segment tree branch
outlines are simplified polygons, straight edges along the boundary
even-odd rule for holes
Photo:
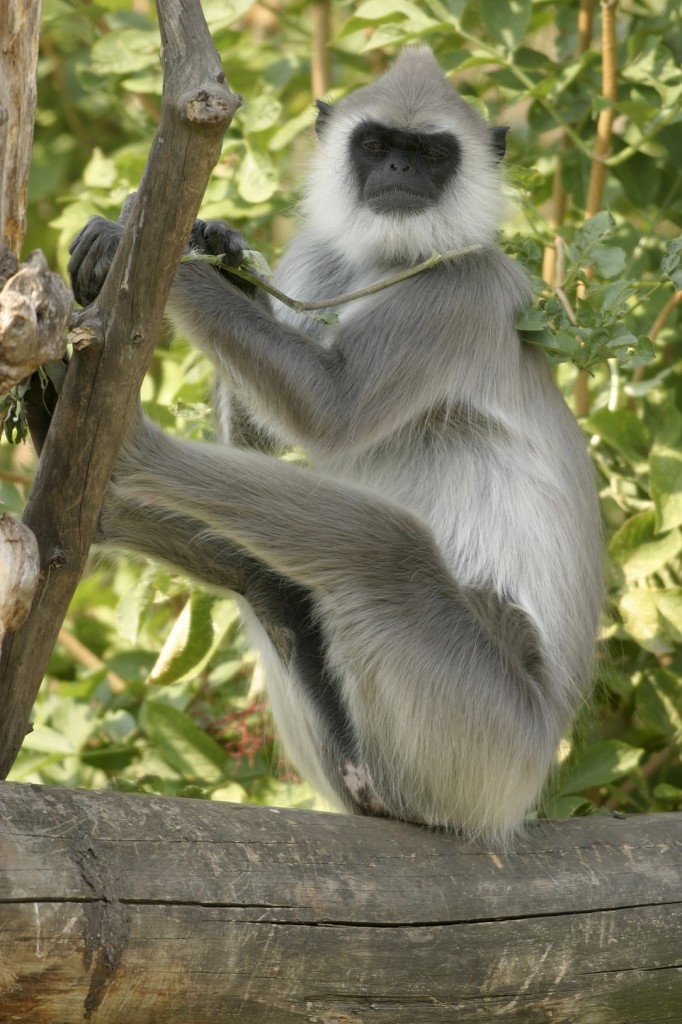
[[[26,223],[26,199],[33,135],[33,128],[36,97],[36,70],[38,55],[38,28],[41,10],[41,0],[12,0],[10,4],[2,3],[0,22],[0,52],[3,58],[0,64],[0,243],[19,259],[24,238]]]
[[[567,198],[562,181],[562,154],[570,148],[571,143],[569,138],[564,131],[558,145],[557,164],[554,175],[550,213],[548,218],[550,227],[555,230],[563,226]],[[578,46],[577,52],[580,57],[590,48],[592,41],[595,0],[581,0],[578,16]],[[551,286],[556,283],[556,268],[557,256],[554,244],[550,244],[544,249],[542,277]]]
[[[89,312],[89,322],[98,333],[98,343],[73,355],[24,515],[24,522],[34,532],[39,542],[41,577],[36,599],[24,626],[6,639],[0,661],[0,777],[7,774],[26,732],[31,709],[48,659],[86,561],[106,487],[158,333],[169,288],[199,206],[211,170],[219,155],[223,134],[241,100],[229,91],[198,0],[166,0],[158,3],[164,73],[164,90],[161,120],[119,249],[99,298]]]
[[[312,5],[313,36],[312,41],[311,74],[312,89],[314,97],[321,97],[327,93],[331,86],[331,56],[329,45],[331,34],[332,7],[331,0],[316,0]]]
[[[600,112],[597,123],[597,135],[592,160],[586,204],[585,220],[597,214],[602,207],[607,168],[604,161],[610,152],[614,114],[614,104],[617,98],[616,25],[617,0],[601,0],[602,18],[602,97],[605,103]],[[575,412],[577,416],[587,415],[589,408],[588,373],[582,369],[577,375],[574,396]]]
[[[604,161],[608,156],[611,148],[612,130],[617,94],[616,33],[616,20],[617,0],[602,0],[602,98],[604,102],[597,121],[597,132],[591,167],[586,206],[586,218],[592,217],[602,209],[603,196],[607,169]]]

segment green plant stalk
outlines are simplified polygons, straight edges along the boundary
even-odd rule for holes
[[[322,310],[345,304],[379,292],[446,261],[453,260],[480,251],[483,247],[480,243],[459,249],[451,250],[441,253],[434,251],[428,259],[364,289],[327,299],[312,301],[301,301],[288,296],[271,284],[245,270],[228,266],[223,263],[224,255],[188,254],[181,257],[181,262],[204,261],[220,267],[232,275],[266,291],[281,302],[299,313],[312,313],[317,310]]]

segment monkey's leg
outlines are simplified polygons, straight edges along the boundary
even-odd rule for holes
[[[315,752],[307,758],[320,763],[324,776],[335,780],[334,792],[345,801],[340,769],[354,754],[348,717],[340,698],[339,682],[327,662],[326,649],[310,590],[275,571],[234,543],[212,531],[201,521],[169,510],[124,500],[115,488],[108,495],[102,512],[98,542],[111,547],[124,548],[167,563],[214,589],[232,592],[244,600],[262,628],[258,643],[272,666],[273,658],[278,665],[268,680],[270,693],[282,716],[302,722],[311,715],[308,709],[314,708],[312,730],[316,737]],[[283,678],[286,692],[273,693],[276,686],[282,688]],[[358,809],[346,798],[348,809]]]
[[[126,451],[117,470],[118,487],[129,497],[190,513],[276,570],[313,591],[329,644],[328,660],[342,682],[341,700],[348,713],[363,761],[347,764],[346,784],[357,803],[372,809],[371,789],[378,805],[396,816],[500,834],[513,830],[539,793],[566,720],[566,710],[548,685],[539,635],[527,614],[487,587],[462,587],[446,568],[428,530],[409,512],[359,488],[345,486],[289,464],[255,454],[172,439],[152,430]]]

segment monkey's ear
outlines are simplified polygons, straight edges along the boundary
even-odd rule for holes
[[[506,150],[506,133],[510,130],[510,126],[503,125],[491,128],[491,136],[494,153],[496,157],[496,162],[500,162],[504,157]]]
[[[333,113],[333,106],[319,99],[314,102],[318,110],[318,114],[316,122],[316,132],[319,138],[321,137]]]

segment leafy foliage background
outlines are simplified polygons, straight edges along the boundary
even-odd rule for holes
[[[599,112],[608,109],[600,37],[602,7],[593,1],[373,0],[327,4],[204,0],[205,11],[232,87],[246,101],[227,137],[201,215],[231,220],[273,262],[294,228],[296,186],[313,142],[311,66],[320,64],[319,14],[332,11],[331,77],[324,94],[330,101],[379,74],[400,44],[428,41],[462,93],[496,123],[511,124],[507,156],[510,208],[503,243],[524,263],[535,280],[539,303],[520,322],[528,342],[542,345],[556,366],[557,380],[584,427],[599,479],[610,565],[596,693],[563,745],[545,811],[553,816],[615,808],[624,812],[679,809],[682,799],[682,571],[682,374],[679,301],[682,287],[682,36],[680,7],[671,0],[632,0],[615,5],[617,95],[606,175],[597,211],[589,197]],[[10,777],[18,780],[311,806],[316,798],[279,760],[258,677],[232,599],[205,594],[165,570],[108,556],[95,559],[79,590],[51,661],[28,736]],[[136,187],[158,119],[162,86],[154,8],[147,0],[45,1],[27,250],[40,246],[55,266],[65,269],[68,242],[92,213],[116,218],[125,196]],[[181,338],[162,339],[142,393],[147,410],[169,430],[209,438],[210,368]],[[34,464],[30,446],[0,447],[0,497],[9,512],[22,510]],[[20,426],[9,415],[4,432],[14,438]]]

